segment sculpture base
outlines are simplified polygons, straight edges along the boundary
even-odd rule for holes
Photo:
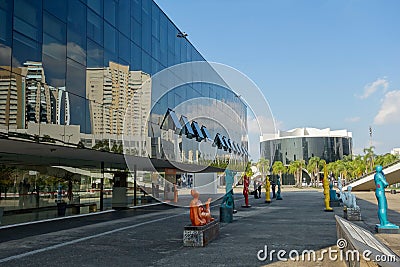
[[[245,208],[250,208],[252,206],[250,205],[243,205],[240,207]]]
[[[328,203],[330,203],[330,207],[340,207],[341,206],[341,202],[338,200],[332,200]]]
[[[266,205],[267,204],[270,204],[271,202],[271,200],[265,200]]]
[[[231,207],[220,207],[220,222],[227,223],[231,223],[233,220],[233,208]]]
[[[326,209],[325,207],[324,211],[327,212],[333,212],[335,210],[331,209]]]
[[[183,240],[184,246],[189,247],[204,247],[210,242],[215,239],[219,236],[219,233],[220,225],[218,221],[213,221],[203,226],[195,226],[189,225],[184,227],[183,238]]]
[[[282,197],[277,197],[276,200],[283,200]]]
[[[361,213],[360,208],[345,208],[344,211],[344,218],[350,221],[361,221]]]
[[[375,226],[375,230],[377,233],[392,234],[400,234],[400,231],[399,226],[395,225],[387,226],[380,226],[380,224],[378,224]]]

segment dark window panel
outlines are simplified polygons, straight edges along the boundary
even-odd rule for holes
[[[101,45],[103,45],[103,32],[104,28],[103,25],[103,21],[100,17],[90,10],[88,10],[87,15],[87,36],[93,40],[94,41]]]
[[[51,36],[56,39],[62,43],[66,43],[66,24],[62,22],[55,17],[45,12],[44,11],[43,18],[43,33]],[[45,43],[45,40],[42,41]]]
[[[43,0],[43,5],[44,9],[58,18],[64,22],[66,22],[67,10],[67,1],[65,0]]]
[[[118,23],[118,30],[126,36],[129,37],[130,35],[130,26],[131,28],[130,19],[130,0],[119,0],[118,7],[118,17],[117,15]]]
[[[13,34],[13,38],[12,61],[12,67],[21,67],[25,61],[35,61],[42,62],[42,54],[41,45],[37,42],[21,34],[14,32]]]
[[[133,43],[131,43],[131,53],[130,70],[142,70],[142,51],[140,47]]]
[[[56,87],[65,86],[66,64],[66,45],[58,42],[59,41],[46,34],[44,34],[43,39],[43,65],[44,71],[46,78],[46,82],[50,85]]]
[[[151,53],[151,19],[150,15],[144,15],[143,13],[142,20],[142,49],[148,53]]]
[[[86,63],[86,38],[72,30],[68,30],[67,35],[68,33],[67,52],[67,56],[72,59],[80,63],[85,65]]]
[[[145,52],[143,50],[142,55],[142,70],[147,73],[149,74],[153,74],[151,72],[151,56]]]
[[[116,26],[116,19],[117,15],[116,14],[117,4],[115,0],[108,0],[104,1],[104,16],[105,20],[109,22],[111,25]]]
[[[156,60],[160,60],[160,45],[158,40],[153,37],[152,38],[152,47],[151,51],[152,53],[152,57],[156,59]]]
[[[142,15],[142,5],[141,0],[132,0],[131,3],[131,17],[133,17],[137,22],[141,23]]]
[[[87,0],[87,3],[88,7],[89,7],[98,14],[98,15],[103,16],[103,0]],[[110,0],[105,0],[108,1]]]
[[[120,33],[119,34],[119,57],[123,59],[125,60],[123,61],[129,62],[131,57],[130,41],[129,39]]]
[[[11,0],[4,0],[6,1],[1,1],[0,8],[0,26],[1,24],[0,31],[0,43],[7,46],[11,47],[12,43],[12,8],[13,8]]]
[[[70,112],[70,124],[73,125],[80,125],[80,132],[85,133],[90,133],[91,131],[90,125],[89,104],[88,100],[83,97],[78,96],[73,94],[69,94],[70,106],[71,107]]]
[[[159,8],[155,5],[153,5],[152,10],[152,36],[159,40],[160,37],[160,13]]]
[[[84,97],[86,96],[86,89],[85,91],[86,83],[86,67],[68,58],[67,60],[66,79],[66,90],[71,93],[79,96]]]
[[[40,29],[42,28],[42,1],[17,0],[15,0],[14,5],[14,29],[28,36],[37,41],[41,42],[41,33]]]
[[[102,67],[104,66],[103,61],[104,54],[103,49],[101,46],[89,39],[87,39],[87,67]]]
[[[107,23],[105,23],[104,26],[104,48],[109,52],[115,54],[117,54],[118,50],[118,34],[116,29]]]
[[[131,29],[131,40],[135,42],[137,45],[141,46],[142,44],[142,28],[141,23],[140,23],[133,19],[131,19],[131,24],[132,22]]]

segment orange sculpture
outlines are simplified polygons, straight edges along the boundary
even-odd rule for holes
[[[208,199],[204,207],[203,205],[199,199],[199,195],[198,191],[191,189],[191,194],[193,198],[190,203],[190,219],[191,221],[193,226],[201,226],[206,224],[214,220],[211,216],[210,210],[210,206],[211,198]]]

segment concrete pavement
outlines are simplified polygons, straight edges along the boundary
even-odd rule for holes
[[[48,264],[59,266],[200,266],[208,265],[221,266],[344,266],[344,262],[332,262],[325,257],[324,261],[312,262],[287,262],[277,261],[276,252],[273,256],[272,262],[268,259],[260,261],[256,254],[267,246],[269,253],[273,250],[297,251],[301,253],[304,249],[317,251],[317,255],[324,249],[336,247],[336,230],[334,214],[342,215],[342,208],[336,208],[334,213],[323,212],[323,196],[320,190],[297,190],[282,191],[283,201],[274,201],[269,205],[264,203],[264,193],[262,199],[250,198],[251,209],[240,208],[243,201],[241,194],[235,194],[237,213],[232,224],[221,224],[220,237],[204,248],[195,248],[183,247],[182,237],[184,225],[190,224],[188,209],[176,208],[172,209],[157,205],[151,210],[145,209],[115,212],[23,227],[0,230],[0,266],[40,266]],[[362,217],[368,216],[367,209],[373,211],[373,203],[359,200],[360,205],[365,212]],[[217,217],[219,203],[214,203],[218,205],[212,209],[212,214]]]

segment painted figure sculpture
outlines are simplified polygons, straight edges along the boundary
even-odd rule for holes
[[[266,198],[265,199],[265,203],[269,203],[271,202],[270,189],[271,184],[269,180],[269,179],[268,175],[266,178],[265,187],[265,192],[266,192],[265,194]]]
[[[329,184],[330,184],[328,179],[328,175],[327,170],[325,165],[324,170],[324,176],[323,180],[324,196],[325,196],[324,200],[325,206],[325,210],[323,211],[327,211],[332,212],[333,210],[330,206],[329,199],[330,201],[329,188]]]
[[[215,219],[211,217],[210,209],[210,206],[211,198],[208,199],[204,206],[203,205],[199,199],[199,194],[197,190],[191,189],[191,194],[193,198],[191,202],[190,203],[190,219],[192,223],[193,226],[201,226],[206,224]]]
[[[330,191],[329,189],[330,199],[330,201],[338,201],[339,199],[337,197],[336,190],[333,189],[333,185],[331,183],[329,186]]]
[[[378,165],[376,168],[376,173],[374,177],[374,181],[376,186],[375,195],[377,199],[378,203],[378,217],[380,222],[381,223],[376,225],[377,228],[384,229],[399,229],[399,226],[389,222],[387,218],[387,207],[388,209],[387,200],[385,194],[385,188],[389,185],[382,170],[382,166]]]
[[[244,174],[244,181],[243,194],[245,198],[245,206],[249,206],[248,193],[249,195],[249,179],[246,174],[245,176]]]
[[[277,191],[276,196],[276,200],[282,200],[281,193],[281,184],[280,179],[278,176],[277,183],[278,188]]]
[[[358,209],[359,208],[356,203],[356,196],[351,192],[352,188],[350,185],[347,189],[348,191],[342,194],[342,200],[344,205],[348,208],[354,208]]]

